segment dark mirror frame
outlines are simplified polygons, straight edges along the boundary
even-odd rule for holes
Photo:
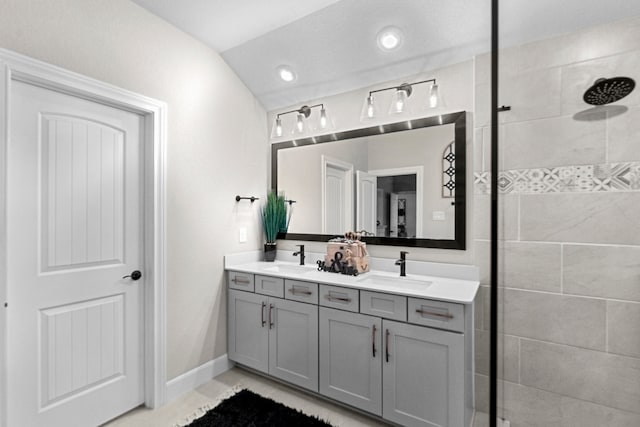
[[[363,241],[369,244],[395,246],[433,248],[465,250],[466,246],[466,111],[452,113],[363,128],[272,144],[271,155],[271,163],[272,189],[278,192],[278,150],[289,149],[309,145],[323,143],[328,143],[362,137],[385,134],[441,125],[454,124],[455,156],[456,169],[455,174],[456,183],[455,196],[452,202],[455,206],[455,229],[454,240],[419,238],[375,237],[362,237]],[[278,235],[279,239],[326,242],[336,235],[292,233]]]

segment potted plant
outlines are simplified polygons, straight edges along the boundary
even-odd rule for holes
[[[287,212],[284,194],[278,195],[272,191],[267,194],[266,202],[262,209],[262,223],[266,241],[264,248],[264,257],[265,261],[274,261],[276,254],[276,240],[279,233],[286,233],[288,227]]]

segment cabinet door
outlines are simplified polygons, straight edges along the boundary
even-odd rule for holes
[[[370,316],[327,308],[320,307],[320,393],[337,400],[377,415],[381,415],[382,405],[382,370],[381,366],[383,353],[381,347],[381,319]]]
[[[257,294],[229,289],[228,294],[228,355],[229,359],[247,366],[268,373],[268,298]]]
[[[269,308],[271,312],[271,325],[269,331],[269,373],[278,378],[307,389],[318,392],[318,306],[275,298],[269,298]]]
[[[383,397],[383,417],[404,426],[434,426],[463,427],[464,420],[464,334],[445,331],[384,320],[383,325],[384,343],[383,382],[384,386]]]

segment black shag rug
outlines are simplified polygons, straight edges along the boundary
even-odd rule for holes
[[[223,401],[214,408],[208,411],[201,417],[188,424],[189,427],[271,427],[279,426],[332,427],[331,425],[315,417],[307,415],[301,412],[247,390],[243,389],[231,397]]]

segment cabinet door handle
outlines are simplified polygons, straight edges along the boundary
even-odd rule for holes
[[[313,292],[306,290],[299,290],[295,288],[289,288],[288,291],[294,295],[312,295],[313,293]]]
[[[453,319],[454,317],[453,315],[446,313],[440,313],[428,311],[420,309],[416,309],[416,313],[418,313],[423,316],[425,315],[430,316],[443,317],[441,318]]]
[[[251,283],[249,282],[251,281],[240,278],[239,278],[236,276],[234,276],[234,277],[231,281],[236,284],[242,284],[247,285]]]
[[[266,322],[264,318],[264,312],[266,307],[266,303],[264,302],[262,302],[261,307],[261,325],[263,328],[266,324]]]
[[[374,359],[376,356],[376,345],[375,341],[376,337],[376,326],[374,323],[372,330],[372,355]]]
[[[389,339],[390,333],[388,329],[386,329],[385,340],[385,355],[386,361],[388,364],[389,360]]]
[[[273,321],[272,320],[272,313],[274,306],[275,305],[271,304],[269,306],[269,329],[272,329],[274,325]]]
[[[351,298],[347,297],[339,297],[328,294],[324,297],[330,301],[334,301],[347,302],[347,303],[351,302]]]

